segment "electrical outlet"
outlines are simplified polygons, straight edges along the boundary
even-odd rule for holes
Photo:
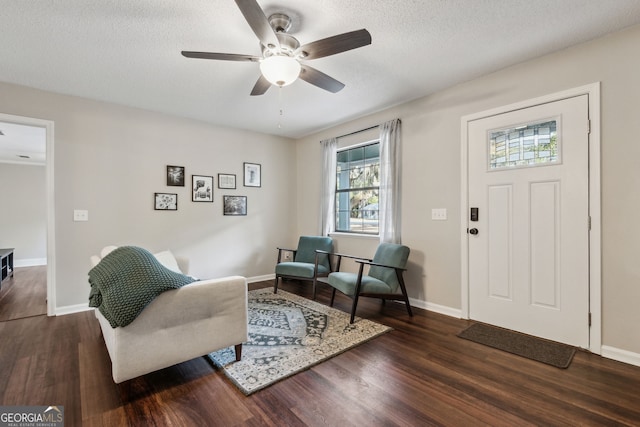
[[[284,251],[283,254],[283,261],[288,262],[292,261],[292,252],[288,251]]]
[[[86,210],[74,210],[73,220],[76,221],[88,221],[88,211]]]
[[[432,220],[447,220],[447,209],[445,208],[440,208],[436,209],[432,209]]]

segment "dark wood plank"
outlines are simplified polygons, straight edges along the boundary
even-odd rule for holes
[[[15,268],[13,277],[3,282],[0,292],[0,322],[34,316],[46,314],[47,310],[46,300],[47,296],[46,283],[46,266]]]
[[[411,318],[401,304],[388,302],[383,308],[379,300],[361,299],[357,314],[391,326],[394,330],[248,397],[244,396],[226,377],[202,357],[117,385],[111,380],[111,363],[94,313],[88,312],[52,318],[37,316],[0,323],[0,405],[59,404],[65,407],[66,425],[99,426],[194,426],[415,425],[482,425],[505,426],[560,425],[640,425],[638,394],[640,387],[640,368],[606,359],[583,351],[577,352],[569,369],[562,370],[455,337],[469,322],[417,309]],[[311,298],[311,286],[285,280],[280,288]],[[318,301],[328,305],[331,293],[322,284],[318,290]],[[349,313],[350,299],[338,295],[335,307]],[[274,286],[272,280],[249,285],[251,289]]]

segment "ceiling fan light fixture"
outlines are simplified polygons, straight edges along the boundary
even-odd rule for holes
[[[263,59],[260,63],[260,69],[263,76],[271,83],[281,87],[286,86],[294,82],[298,77],[300,75],[301,67],[300,63],[294,58],[287,56],[279,55],[275,55]]]

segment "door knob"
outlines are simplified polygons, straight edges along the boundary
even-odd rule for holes
[[[473,228],[469,230],[469,233],[472,235],[476,235],[478,234],[478,230],[477,228]]]

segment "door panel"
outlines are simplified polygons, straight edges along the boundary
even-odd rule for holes
[[[559,181],[554,182],[532,183],[530,187],[530,209],[531,249],[530,253],[531,275],[531,304],[543,307],[560,309],[559,305],[560,247],[560,230]]]
[[[488,190],[488,226],[487,231],[489,231],[487,241],[489,254],[488,258],[489,264],[488,268],[489,276],[488,280],[489,288],[489,296],[497,298],[512,299],[512,282],[511,278],[512,266],[511,260],[512,222],[512,186],[508,185],[490,186]]]
[[[589,300],[588,153],[588,97],[583,95],[469,122],[468,133],[469,172],[468,176],[469,206],[479,207],[479,221],[468,224],[478,229],[477,235],[469,235],[469,315],[473,319],[549,339],[587,348],[589,344],[588,314]]]

